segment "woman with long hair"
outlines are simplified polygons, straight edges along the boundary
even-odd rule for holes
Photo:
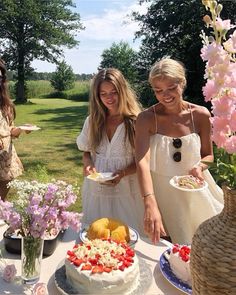
[[[15,108],[13,103],[10,98],[7,85],[6,68],[4,61],[0,58],[0,198],[5,200],[9,189],[7,185],[11,180],[22,174],[23,170],[22,164],[16,153],[14,146],[11,139],[19,137],[21,130],[20,128],[14,127],[15,112]]]
[[[84,223],[89,224],[96,219],[104,217],[109,217],[119,219],[126,223],[137,230],[142,234],[142,229],[143,207],[140,196],[136,173],[136,167],[134,153],[135,124],[137,116],[141,110],[135,94],[122,74],[119,70],[112,68],[100,70],[95,76],[92,81],[90,92],[89,109],[89,115],[86,119],[82,131],[77,139],[78,148],[84,152],[83,157],[84,175],[87,176],[92,173],[97,172],[113,172],[114,179],[103,184],[85,178],[82,191],[82,199],[84,219]]]

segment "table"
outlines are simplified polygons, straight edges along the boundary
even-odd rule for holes
[[[159,268],[159,257],[170,245],[169,241],[162,240],[156,245],[151,244],[148,239],[142,238],[135,244],[135,250],[138,256],[145,262],[145,266],[149,267],[152,274],[152,278],[150,282],[150,286],[145,294],[150,295],[183,295],[183,293],[170,284],[162,275]],[[56,268],[61,261],[65,258],[67,250],[72,248],[75,242],[79,242],[79,234],[69,229],[65,231],[65,232],[61,241],[60,240],[55,251],[51,256],[43,258],[41,272],[40,281],[46,284],[48,289],[49,295],[61,295],[54,283],[54,275]],[[0,294],[31,295],[32,286],[28,287],[21,284],[20,275],[21,270],[20,269],[21,262],[20,261],[20,255],[10,254],[5,250],[3,242],[3,234],[7,227],[8,226],[4,225],[0,227],[0,246],[2,250],[2,254],[7,263],[14,263],[17,269],[17,279],[12,283],[8,283],[3,280],[1,276],[0,281]]]

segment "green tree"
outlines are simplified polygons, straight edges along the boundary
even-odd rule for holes
[[[75,7],[73,1],[67,0],[1,0],[0,5],[0,55],[7,63],[9,69],[16,70],[17,74],[16,93],[16,102],[27,102],[25,90],[26,84],[25,80],[32,69],[30,66],[31,62],[35,59],[45,60],[53,63],[57,63],[58,58],[62,56],[64,47],[72,48],[80,43],[75,38],[75,34],[79,32],[83,28],[80,22],[80,15],[71,11],[69,7]]]
[[[65,61],[63,61],[59,63],[56,70],[52,75],[52,77],[50,81],[53,88],[57,90],[58,91],[62,91],[67,90],[73,88],[75,80],[75,76],[74,74],[71,66],[67,65]]]
[[[145,16],[138,13],[133,13],[133,19],[139,22],[140,26],[140,30],[136,33],[136,37],[142,37],[141,45],[138,58],[139,85],[144,104],[151,104],[154,100],[154,94],[150,100],[150,90],[147,90],[148,85],[147,80],[149,70],[151,65],[157,60],[165,56],[169,56],[183,62],[187,70],[187,74],[188,86],[185,93],[188,99],[201,104],[205,104],[202,93],[202,87],[204,83],[204,64],[200,56],[200,52],[202,45],[200,36],[201,30],[205,30],[205,26],[202,19],[206,12],[205,8],[200,0],[172,0],[168,1],[164,0],[141,0],[140,3],[147,2],[151,3]],[[223,19],[230,18],[234,24],[236,18],[235,12],[236,6],[236,1],[225,1],[224,10],[221,14]]]
[[[111,67],[119,69],[128,81],[132,84],[136,81],[137,73],[136,67],[135,64],[137,56],[136,52],[131,48],[127,42],[120,41],[119,43],[113,43],[111,47],[109,49],[105,49],[102,54],[102,60],[100,64],[99,69]]]

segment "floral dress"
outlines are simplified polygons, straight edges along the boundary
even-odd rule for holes
[[[143,219],[144,209],[136,173],[123,177],[121,180],[115,187],[100,184],[87,178],[84,179],[82,190],[83,221],[85,224],[89,224],[96,219],[104,217],[107,217],[119,219],[135,229],[143,236]],[[101,142],[96,151],[96,155],[92,155],[96,171],[100,172],[114,172],[125,168],[134,161],[134,154],[130,144],[129,144],[125,138],[125,126],[122,122],[117,128],[111,140],[109,140],[105,132]],[[87,117],[84,124],[82,131],[77,139],[77,143],[79,150],[86,151],[90,151],[88,143],[89,117]]]
[[[17,155],[15,148],[12,142],[11,133],[11,128],[14,126],[10,126],[9,123],[0,110],[0,181],[9,181],[13,179],[22,174],[23,170],[23,166],[18,156]]]

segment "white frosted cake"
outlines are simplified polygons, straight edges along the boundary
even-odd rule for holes
[[[190,263],[190,257],[191,247],[186,245],[181,245],[175,244],[171,250],[169,258],[169,261],[170,267],[174,274],[180,279],[184,282],[191,286],[191,282]]]
[[[94,240],[88,240],[81,244],[75,245],[73,249],[67,252],[67,257],[65,261],[66,275],[68,281],[79,293],[86,294],[129,294],[138,287],[140,275],[138,259],[133,249],[129,247],[126,243],[119,243],[109,239],[107,240],[96,239]]]

